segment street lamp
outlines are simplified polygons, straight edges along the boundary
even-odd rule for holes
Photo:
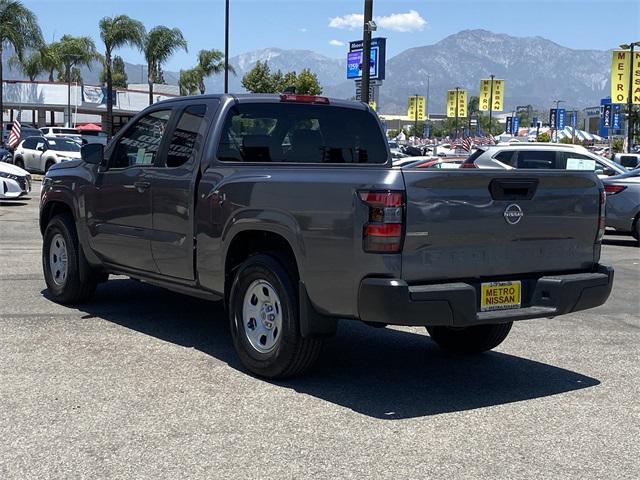
[[[627,149],[626,153],[630,153],[632,146],[633,129],[632,122],[633,124],[632,114],[633,106],[634,62],[634,47],[640,47],[640,42],[631,42],[633,43],[620,45],[620,48],[624,50],[629,50],[630,54],[629,57],[629,78],[627,98]]]

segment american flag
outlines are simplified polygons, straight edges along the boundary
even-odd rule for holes
[[[16,148],[20,141],[21,129],[21,124],[20,120],[21,116],[21,110],[13,122],[12,129],[8,138],[7,143],[12,149]]]
[[[470,153],[473,146],[473,140],[471,137],[467,137],[463,140],[462,144],[462,148]]]

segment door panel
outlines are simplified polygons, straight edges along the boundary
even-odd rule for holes
[[[103,260],[126,267],[151,272],[158,272],[151,253],[152,222],[151,205],[152,194],[149,173],[156,159],[163,154],[165,133],[172,113],[170,109],[162,109],[150,113],[142,117],[127,129],[123,135],[118,138],[107,154],[109,158],[107,170],[98,173],[95,190],[87,199],[93,204],[86,210],[93,213],[93,218],[87,218],[93,249]]]
[[[166,155],[158,159],[154,168],[149,170],[152,187],[153,236],[151,240],[152,254],[160,273],[182,279],[194,279],[193,257],[194,253],[194,218],[195,184],[200,165],[200,152],[209,123],[208,119],[218,105],[217,99],[186,107],[183,111],[177,113],[178,120],[168,136]]]

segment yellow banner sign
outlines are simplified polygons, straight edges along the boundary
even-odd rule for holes
[[[449,90],[447,96],[447,117],[467,117],[467,91],[460,89],[458,90]]]
[[[412,120],[416,120],[416,112],[417,114],[417,120],[425,120],[426,116],[426,104],[424,96],[412,96],[408,98],[408,106],[407,115],[408,119]]]
[[[504,87],[504,80],[493,80],[493,87],[491,79],[482,79],[480,82],[479,109],[482,111],[486,111],[490,110],[490,105],[492,104],[491,110],[496,111],[503,111]]]
[[[616,50],[612,52],[611,75],[611,99],[612,103],[627,103],[629,92],[630,51]],[[640,52],[634,52],[634,61],[633,63],[634,79],[632,87],[632,102],[635,104],[640,104]]]

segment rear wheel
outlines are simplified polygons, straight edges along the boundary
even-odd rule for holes
[[[42,258],[44,274],[49,294],[55,301],[65,304],[74,304],[81,303],[89,299],[94,293],[97,282],[97,274],[90,273],[88,278],[81,282],[80,273],[80,263],[82,259],[74,224],[70,215],[57,215],[50,220],[45,231],[43,245]]]
[[[269,378],[283,378],[299,375],[311,367],[320,354],[322,339],[302,338],[300,331],[298,293],[295,274],[272,256],[260,254],[250,257],[237,270],[231,291],[229,302],[229,319],[234,346],[243,364],[254,374]]]
[[[46,161],[45,168],[45,173],[47,173],[50,168],[55,164],[55,161],[50,159]]]
[[[438,326],[430,327],[426,328],[432,340],[442,348],[449,351],[457,353],[480,353],[493,349],[503,342],[510,332],[513,322],[501,324],[481,325],[462,328]]]
[[[640,215],[639,217],[635,219],[634,225],[633,229],[632,234],[636,240],[638,246],[640,247]]]

